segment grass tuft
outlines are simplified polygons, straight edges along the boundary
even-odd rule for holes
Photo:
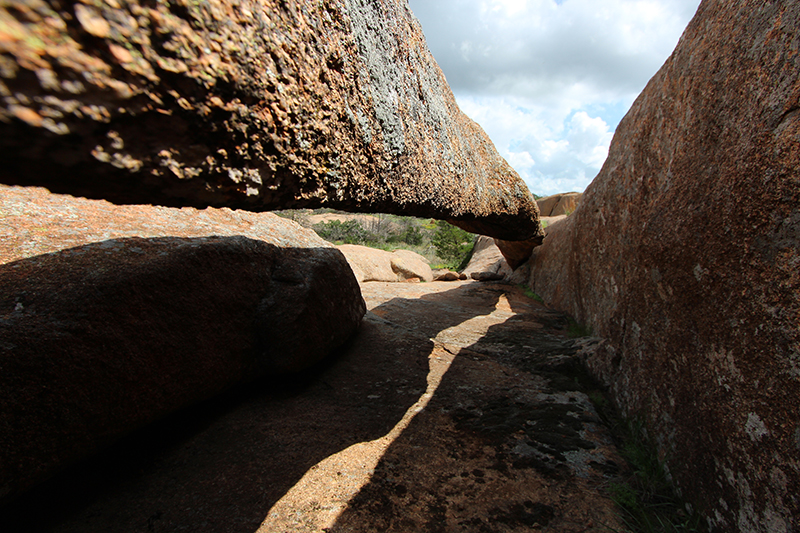
[[[577,322],[573,318],[569,317],[568,319],[567,334],[569,338],[575,338],[588,337],[592,336],[593,332],[591,327]]]
[[[540,303],[544,303],[543,298],[531,290],[530,287],[524,284],[518,284],[517,286],[522,289],[524,294],[528,297]]]
[[[706,532],[702,518],[696,513],[687,513],[684,504],[677,496],[653,442],[648,436],[644,423],[640,418],[622,419],[603,393],[599,391],[591,391],[589,397],[603,420],[611,430],[621,454],[630,468],[630,472],[625,476],[614,481],[608,486],[609,495],[618,507],[621,520],[625,527],[623,531],[607,528],[614,533],[677,533]]]

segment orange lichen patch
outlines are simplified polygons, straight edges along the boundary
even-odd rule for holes
[[[76,3],[74,9],[76,17],[85,31],[96,37],[103,38],[108,37],[111,32],[111,26],[94,7],[79,3]]]
[[[8,109],[15,117],[27,123],[32,126],[37,127],[42,126],[43,118],[42,116],[32,109],[28,107],[17,105],[11,105]]]
[[[109,50],[120,63],[128,63],[133,62],[134,58],[130,51],[123,47],[113,43],[109,45]]]

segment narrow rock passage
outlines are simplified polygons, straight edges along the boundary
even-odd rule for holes
[[[495,532],[536,530],[566,532],[622,530],[603,488],[623,464],[586,394],[593,387],[575,356],[581,345],[565,337],[566,318],[525,296],[521,289],[503,284],[464,283],[447,291],[447,283],[395,286],[372,284],[361,288],[371,312],[408,330],[408,335],[431,336],[436,346],[431,356],[431,373],[437,373],[437,350],[452,354],[431,400],[386,450],[369,482],[350,503],[331,531],[468,531]],[[448,328],[444,317],[472,317]]]
[[[570,532],[621,530],[604,487],[622,464],[587,395],[592,386],[576,360],[581,344],[565,337],[566,319],[527,297],[516,286],[471,282],[417,284],[365,283],[361,287],[370,310],[358,335],[334,360],[296,379],[260,383],[178,415],[145,430],[101,456],[76,467],[26,497],[0,517],[2,531],[94,532],[105,531],[289,532],[452,531],[500,532],[532,530]]]

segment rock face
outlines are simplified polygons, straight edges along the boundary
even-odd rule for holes
[[[369,311],[357,335],[328,366],[300,378],[226,397],[224,408],[195,409],[189,417],[176,417],[141,432],[128,443],[83,464],[0,513],[2,532],[94,533],[156,531],[303,533],[462,531],[543,531],[565,533],[624,529],[607,489],[610,476],[628,475],[610,433],[589,398],[603,395],[580,367],[579,354],[586,346],[566,337],[566,318],[530,299],[516,286],[445,283],[370,283],[362,286]]]
[[[312,231],[269,213],[258,214],[227,209],[176,209],[148,206],[115,206],[107,202],[52,194],[41,188],[0,186],[0,260],[2,307],[0,311],[0,449],[0,501],[24,489],[57,468],[162,415],[260,374],[300,369],[317,361],[356,329],[364,309],[358,286],[343,256]],[[257,358],[259,346],[270,346],[273,359]],[[30,396],[42,390],[52,391],[41,396]],[[180,239],[174,237],[204,237],[208,239]]]
[[[222,206],[252,210],[325,206],[354,211],[388,212],[447,219],[468,230],[509,240],[542,240],[536,205],[523,182],[498,153],[485,133],[459,110],[444,77],[427,48],[419,23],[404,0],[347,0],[328,2],[262,0],[84,3],[24,0],[1,8],[0,71],[0,148],[16,157],[3,159],[0,181],[11,184],[42,185],[52,190],[122,203],[149,203],[173,206]]]
[[[300,370],[314,364],[353,334],[366,310],[358,285],[342,255],[335,248],[282,248],[243,237],[115,239],[0,265],[0,340],[0,501],[25,490],[59,468],[94,451],[125,434],[185,406],[207,398],[238,383],[264,376]]]
[[[572,192],[553,195],[536,200],[541,217],[548,217],[571,214],[577,207],[582,197],[582,193]]]
[[[478,279],[475,275],[483,273],[498,274],[499,276],[492,279],[502,279],[507,275],[511,274],[511,269],[502,254],[495,242],[491,237],[481,235],[476,237],[474,246],[472,256],[467,266],[462,272],[468,276]]]
[[[542,297],[586,323],[608,340],[587,363],[611,388],[625,412],[645,418],[684,497],[701,511],[716,531],[781,532],[800,530],[800,409],[800,223],[800,106],[799,3],[705,0],[685,32],[674,54],[654,77],[618,127],[606,163],[573,215],[548,227],[545,244],[534,252],[531,286]]]
[[[238,210],[208,208],[203,210],[188,208],[177,209],[145,205],[117,206],[101,200],[91,200],[49,193],[46,189],[31,187],[11,187],[0,185],[0,212],[4,218],[0,228],[0,264],[105,240],[132,237],[167,237],[244,236],[281,247],[318,248],[334,247],[330,243],[322,239],[313,231],[271,213],[254,213]]]
[[[423,257],[414,252],[406,250],[398,250],[390,252],[358,245],[346,245],[337,246],[339,250],[343,253],[358,280],[363,282],[374,281],[390,282],[407,281],[420,281],[429,282],[433,280],[433,273],[430,267]]]

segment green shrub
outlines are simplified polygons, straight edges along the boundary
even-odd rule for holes
[[[608,493],[618,508],[618,514],[624,526],[622,531],[608,527],[612,533],[702,533],[707,530],[699,513],[686,511],[686,506],[676,494],[659,455],[655,443],[649,436],[644,423],[640,417],[623,418],[604,393],[596,389],[588,393],[589,398],[603,421],[612,433],[615,442],[629,469],[608,484]]]
[[[401,241],[414,246],[422,244],[423,240],[422,230],[418,226],[409,225],[401,237]]]
[[[463,264],[469,260],[473,247],[474,235],[444,221],[437,221],[434,235],[431,240],[437,251],[437,255],[449,265],[452,265],[456,269],[461,269]]]
[[[319,236],[328,241],[349,244],[363,244],[370,241],[370,235],[361,225],[357,220],[350,220],[343,222],[336,220],[329,221],[317,224],[313,228]]]
[[[541,303],[545,303],[544,302],[543,298],[530,289],[527,285],[521,284],[519,286],[523,291],[526,296],[532,299]]]
[[[633,473],[621,483],[611,483],[609,487],[610,496],[622,511],[620,515],[628,531],[648,533],[702,532],[706,530],[699,515],[695,513],[686,513],[680,500],[675,494],[672,484],[657,453],[655,444],[648,436],[642,420],[634,418],[622,423],[623,442],[620,451]]]
[[[373,216],[374,220],[367,220],[363,222],[353,219],[343,222],[334,220],[320,223],[311,226],[320,237],[335,244],[357,244],[390,251],[400,248],[414,251],[426,258],[432,266],[457,270],[463,269],[469,260],[473,245],[473,235],[467,232],[441,221],[404,216],[380,214]],[[278,213],[288,218],[294,218],[297,214],[290,211]],[[308,214],[321,212],[317,210]]]
[[[418,246],[422,244],[424,240],[423,232],[421,227],[412,223],[408,223],[399,233],[392,233],[386,238],[386,242],[391,243],[404,243],[413,246]]]

